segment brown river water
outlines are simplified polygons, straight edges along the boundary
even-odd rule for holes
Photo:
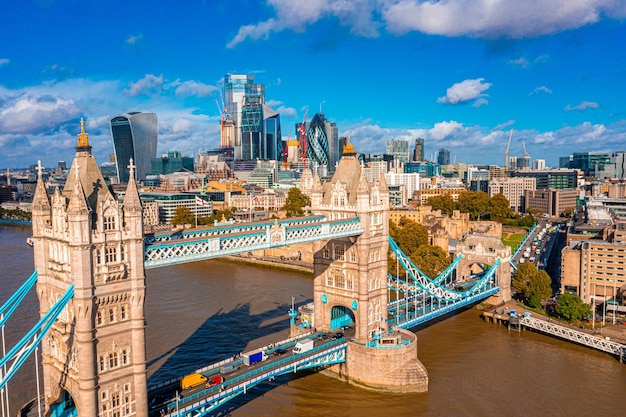
[[[527,331],[520,333],[482,321],[478,309],[472,308],[418,330],[418,357],[428,369],[430,381],[429,392],[424,394],[394,395],[369,392],[320,374],[289,375],[257,387],[216,411],[215,415],[250,416],[606,416],[625,416],[624,399],[626,395],[626,366],[607,354]],[[298,306],[312,300],[313,282],[309,275],[218,261],[204,261],[147,271],[147,299],[146,303],[148,372],[150,384],[183,374],[273,339],[286,335],[289,321],[287,313],[293,295]],[[30,234],[29,228],[0,226],[0,306],[33,271],[32,251],[24,242]],[[13,416],[22,404],[36,396],[35,362],[31,357],[9,384],[10,410]],[[5,327],[7,350],[38,320],[37,300],[33,289]]]

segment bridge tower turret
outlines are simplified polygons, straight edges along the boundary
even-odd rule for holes
[[[40,167],[34,200],[33,221],[34,260],[38,275],[37,292],[40,304],[40,313],[42,317],[73,282],[75,295],[44,339],[41,346],[45,405],[49,414],[56,415],[106,415],[147,416],[147,388],[144,337],[144,311],[145,278],[143,256],[142,210],[135,182],[132,176],[127,189],[125,205],[121,205],[110,192],[94,159],[82,119],[81,130],[72,167],[63,191],[56,190],[50,199],[45,188]]]
[[[352,145],[348,142],[332,179],[322,186],[316,176],[311,197],[311,206],[314,214],[323,214],[331,220],[359,217],[364,233],[357,237],[334,239],[315,243],[314,286],[315,326],[322,329],[332,330],[346,324],[354,323],[356,331],[355,339],[364,344],[386,330],[387,306],[387,290],[386,285],[388,238],[388,219],[389,203],[387,186],[383,176],[378,180],[368,183],[360,166]]]

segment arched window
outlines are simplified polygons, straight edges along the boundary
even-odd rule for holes
[[[100,311],[97,312],[97,317],[96,322],[97,320],[97,325],[101,325],[102,323],[102,312]]]
[[[117,352],[114,352],[109,354],[109,368],[113,368],[118,366],[118,356]]]
[[[345,249],[343,245],[336,245],[334,249],[334,259],[336,260],[340,260],[344,261],[345,259]]]
[[[121,318],[122,320],[126,319],[126,306],[121,306]]]
[[[109,309],[109,320],[111,323],[115,322],[115,312],[113,308]]]
[[[103,356],[100,356],[99,359],[99,369],[100,371],[104,371],[105,369],[105,361]]]
[[[115,230],[116,228],[116,219],[114,215],[106,214],[105,213],[104,220],[104,230]]]
[[[121,351],[121,357],[122,365],[126,365],[128,362],[128,356],[126,351],[125,349]]]

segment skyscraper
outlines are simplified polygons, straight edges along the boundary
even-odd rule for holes
[[[450,151],[444,148],[442,148],[438,151],[437,162],[440,165],[449,165],[450,163]]]
[[[254,76],[250,75],[234,74],[226,74],[224,77],[224,107],[226,119],[230,119],[235,122],[234,131],[235,137],[230,139],[233,141],[230,146],[241,146],[242,136],[242,114],[245,103],[249,101],[250,96],[261,96],[260,104],[264,103],[264,84],[254,84]]]
[[[415,142],[415,147],[413,155],[413,161],[423,161],[424,159],[424,139],[422,138],[417,138]]]
[[[145,180],[146,174],[150,173],[151,165],[151,159],[156,157],[157,147],[157,117],[155,113],[133,112],[118,115],[110,120],[111,131],[116,159],[117,173],[119,183],[128,183],[129,179],[129,164],[131,157],[136,167],[137,180]]]
[[[340,155],[338,129],[335,123],[328,121],[323,113],[316,113],[306,128],[307,140],[306,157],[308,162],[320,166],[326,166],[329,170],[334,171],[335,164],[339,161]],[[298,129],[298,123],[296,130]]]
[[[409,156],[409,143],[407,140],[399,139],[391,139],[386,142],[386,154],[392,155],[394,158],[394,164],[404,163],[408,162]]]

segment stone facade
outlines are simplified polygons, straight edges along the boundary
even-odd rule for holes
[[[70,285],[74,283],[74,296],[42,342],[42,360],[45,404],[48,414],[53,408],[58,415],[72,399],[79,416],[115,415],[120,416],[147,416],[147,391],[144,322],[145,279],[143,257],[142,207],[135,182],[131,179],[128,184],[124,206],[120,205],[109,191],[93,155],[81,120],[81,130],[71,171],[63,193],[58,190],[50,197],[46,192],[40,171],[33,203],[34,262],[39,275],[37,286],[41,316],[45,314]],[[131,160],[131,176],[135,175]]]

